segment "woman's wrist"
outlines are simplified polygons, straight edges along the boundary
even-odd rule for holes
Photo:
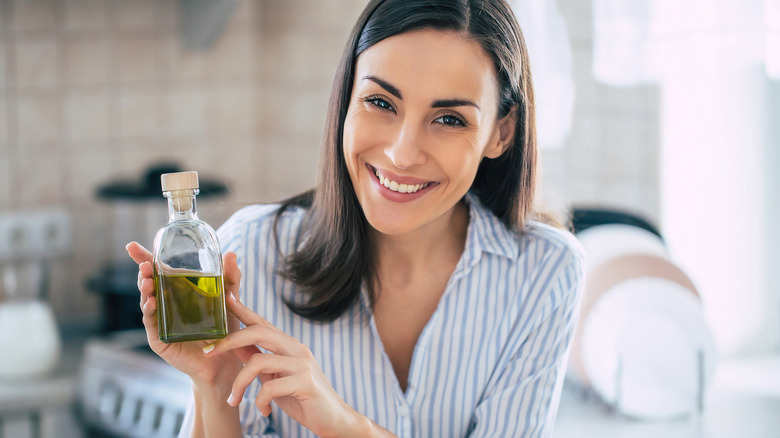
[[[395,435],[373,422],[370,418],[366,417],[349,406],[345,404],[347,411],[347,418],[344,424],[346,425],[345,430],[336,436],[343,438],[359,438],[382,437],[394,437]]]
[[[195,412],[192,437],[214,436],[215,431],[219,431],[219,436],[230,437],[241,437],[241,429],[238,408],[230,406],[227,402],[233,384],[224,379],[216,379],[210,382],[197,382],[193,380],[192,384],[195,406]]]

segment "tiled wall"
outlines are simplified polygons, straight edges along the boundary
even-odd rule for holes
[[[629,88],[617,88],[598,83],[591,74],[592,56],[592,31],[591,2],[587,0],[556,0],[567,26],[572,52],[572,67],[575,85],[575,106],[571,131],[564,149],[543,150],[543,196],[553,211],[579,206],[618,208],[642,216],[657,225],[659,216],[658,182],[659,124],[658,112],[660,93],[657,86]]]
[[[69,210],[74,222],[72,256],[53,264],[50,298],[61,322],[84,320],[99,313],[99,299],[83,285],[105,260],[122,253],[108,236],[116,236],[116,206],[95,200],[97,186],[116,178],[138,178],[149,163],[172,158],[184,167],[199,170],[202,175],[227,181],[232,189],[229,198],[201,203],[201,216],[216,227],[242,204],[279,199],[311,187],[316,180],[317,160],[332,77],[347,36],[366,0],[243,0],[211,52],[194,52],[183,49],[180,30],[181,15],[174,0],[0,0],[0,211],[60,206]],[[590,28],[589,1],[557,0],[569,26],[573,49],[577,100],[570,142],[564,149],[544,152],[544,196],[551,209],[563,210],[569,203],[625,205],[653,219],[657,217],[657,92],[653,89],[618,90],[596,84],[590,76]],[[166,210],[163,197],[149,208]]]

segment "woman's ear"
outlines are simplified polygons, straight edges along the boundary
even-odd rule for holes
[[[496,131],[492,140],[485,152],[483,156],[492,159],[500,157],[513,143],[516,129],[517,115],[517,108],[515,105],[506,116],[497,122]]]

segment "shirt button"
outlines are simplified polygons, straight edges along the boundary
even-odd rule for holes
[[[403,404],[400,404],[398,408],[398,414],[403,417],[405,417],[409,416],[410,412],[410,411],[407,405]]]

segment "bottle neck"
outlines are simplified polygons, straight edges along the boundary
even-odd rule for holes
[[[181,190],[166,192],[164,194],[168,199],[169,222],[177,220],[198,220],[196,202],[196,196],[199,192],[198,189],[188,189],[186,190]]]

